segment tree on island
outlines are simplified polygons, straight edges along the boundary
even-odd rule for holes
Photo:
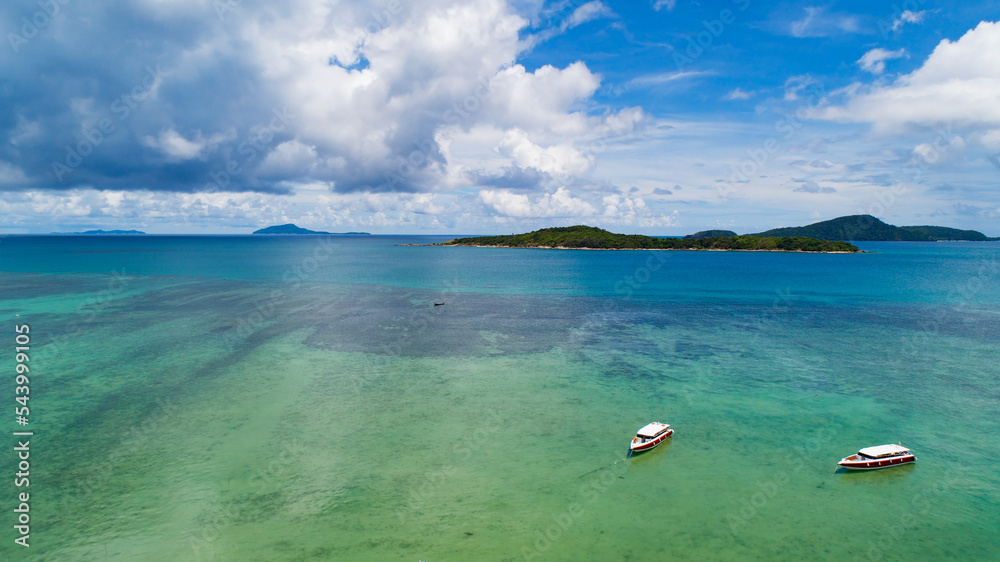
[[[547,228],[523,234],[461,238],[439,244],[443,246],[490,246],[520,248],[616,249],[712,250],[831,252],[860,252],[859,248],[850,243],[802,237],[731,236],[698,238],[660,238],[641,235],[628,235],[612,233],[599,228],[582,225],[576,226]]]

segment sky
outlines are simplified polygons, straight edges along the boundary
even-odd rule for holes
[[[1000,1],[801,2],[646,0],[371,0],[104,0],[14,0],[0,4],[0,234],[135,228],[149,233],[240,234],[273,224],[293,223],[310,229],[388,234],[489,234],[522,232],[550,226],[585,224],[627,233],[678,235],[717,227],[747,233],[867,212],[895,225],[944,225],[1000,234]]]

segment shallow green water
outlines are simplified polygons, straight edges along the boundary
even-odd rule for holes
[[[30,556],[6,533],[0,556],[46,560],[609,560],[988,559],[1000,557],[1000,441],[996,432],[1000,409],[996,251],[991,245],[876,245],[880,253],[860,256],[676,253],[627,295],[617,283],[648,263],[648,252],[472,252],[392,246],[395,240],[347,241],[303,278],[282,280],[282,273],[314,254],[314,240],[230,256],[220,245],[274,244],[227,239],[147,239],[4,244],[0,314],[13,340],[13,324],[29,321],[32,331],[32,524]],[[917,465],[869,473],[834,473],[837,460],[861,447],[900,441],[914,449]],[[666,445],[622,462],[632,433],[653,419],[671,423],[677,432]],[[70,266],[38,256],[91,256]],[[72,245],[123,244],[86,255]],[[134,244],[154,246],[163,263],[135,251]],[[16,490],[8,478],[2,493],[12,499]]]

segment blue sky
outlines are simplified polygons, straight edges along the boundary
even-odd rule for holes
[[[7,2],[0,9],[0,104],[0,234],[129,227],[153,233],[239,233],[286,222],[323,230],[386,233],[508,233],[556,225],[589,224],[624,233],[684,234],[708,228],[728,228],[744,233],[868,212],[896,225],[937,224],[1000,233],[1000,2],[841,2],[669,1],[407,0],[337,1],[293,0],[279,5],[253,0],[140,0],[131,2],[51,0]]]

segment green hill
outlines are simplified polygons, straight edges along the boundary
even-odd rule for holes
[[[972,230],[961,230],[947,227],[933,226],[909,226],[899,227],[887,224],[872,215],[852,215],[824,221],[801,227],[776,228],[755,234],[755,236],[802,236],[828,240],[871,241],[921,241],[954,240],[984,241],[992,240],[980,232]]]
[[[271,226],[253,232],[252,234],[282,234],[305,235],[321,235],[344,236],[370,236],[370,233],[360,232],[333,233],[322,231],[315,231],[299,227],[293,224],[287,224],[283,225]]]
[[[492,246],[522,248],[618,249],[712,250],[778,251],[831,252],[859,252],[859,248],[849,243],[797,237],[777,237],[745,236],[713,237],[697,239],[661,238],[639,235],[628,235],[612,233],[598,228],[579,225],[577,226],[548,228],[524,234],[460,238],[437,245],[458,246]]]
[[[731,237],[738,236],[736,232],[728,230],[708,230],[696,232],[695,234],[683,236],[686,239],[696,239],[720,237]]]
[[[912,233],[917,236],[926,236],[931,240],[952,240],[981,241],[992,240],[982,233],[974,230],[961,230],[949,227],[933,226],[904,226],[898,228]]]

